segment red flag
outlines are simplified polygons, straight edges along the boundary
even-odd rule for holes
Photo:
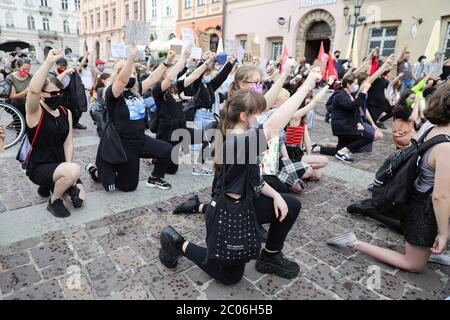
[[[370,75],[371,76],[378,70],[379,64],[378,58],[375,52],[372,56],[372,63]]]
[[[325,67],[326,66],[327,60],[325,52],[324,45],[323,41],[322,40],[318,57],[318,60],[320,60],[322,64],[322,74],[323,80],[326,80],[326,76],[327,70]]]
[[[338,73],[335,66],[333,59],[331,57],[331,52],[327,55],[329,56],[328,63],[328,69],[327,71],[328,75],[328,79],[330,76],[334,76],[336,80],[339,80]]]
[[[280,72],[281,74],[283,71],[283,67],[285,63],[289,58],[289,56],[288,51],[286,46],[285,45],[282,53],[281,61]]]

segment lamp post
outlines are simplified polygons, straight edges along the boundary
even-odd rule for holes
[[[350,13],[350,9],[347,5],[344,9],[344,16],[347,20],[347,23],[348,27],[352,26],[353,30],[351,47],[351,51],[353,51],[355,42],[356,31],[358,27],[362,26],[364,21],[365,21],[367,17],[361,16],[361,9],[364,2],[364,0],[355,0],[354,3],[354,12],[353,16]],[[354,16],[354,21],[352,25],[352,17]]]

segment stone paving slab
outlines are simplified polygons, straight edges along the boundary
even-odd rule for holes
[[[36,198],[35,189],[17,170],[17,165],[5,156],[0,157],[0,176],[4,177],[0,186],[0,262],[5,270],[0,275],[0,299],[110,299],[114,300],[189,299],[304,299],[308,300],[319,299],[404,299],[408,300],[443,299],[450,295],[450,268],[432,264],[421,274],[417,275],[397,270],[353,250],[345,250],[327,246],[326,241],[329,237],[349,229],[353,230],[360,239],[400,251],[404,250],[403,238],[372,220],[348,214],[345,208],[353,202],[371,196],[366,189],[379,165],[392,150],[388,135],[385,141],[375,144],[374,153],[367,155],[357,155],[355,164],[349,166],[330,158],[330,164],[324,171],[324,178],[319,182],[312,182],[299,198],[302,203],[302,213],[288,236],[284,249],[285,253],[301,265],[300,277],[290,280],[282,279],[274,275],[263,275],[256,271],[253,262],[246,265],[243,281],[236,285],[223,287],[186,258],[182,258],[177,268],[170,270],[162,266],[158,259],[159,233],[164,226],[171,224],[184,233],[186,239],[198,244],[204,243],[205,232],[203,215],[171,215],[172,208],[197,193],[203,202],[209,199],[211,179],[192,178],[188,169],[182,168],[178,176],[169,178],[174,184],[174,190],[167,192],[144,189],[142,181],[136,193],[127,194],[119,193],[107,194],[94,184],[87,181],[88,199],[86,209],[77,211],[66,221],[57,220],[46,213],[44,199]],[[77,156],[81,163],[91,162],[97,139],[92,139],[93,131],[91,126],[86,132],[76,132],[76,140],[83,143],[77,147]],[[312,133],[313,141],[329,141],[330,131],[329,126],[319,121]],[[379,268],[381,279],[380,287],[370,287],[370,267]],[[145,179],[151,167],[144,163],[141,178]]]

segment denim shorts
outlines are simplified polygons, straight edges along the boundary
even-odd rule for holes
[[[215,121],[214,115],[213,115],[212,111],[205,109],[202,108],[197,110],[194,117],[194,128],[198,130],[201,130],[205,128],[210,124]],[[191,146],[191,150],[193,150],[197,151],[202,149],[202,144],[196,144]]]

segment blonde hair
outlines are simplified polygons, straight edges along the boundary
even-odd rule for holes
[[[228,94],[228,97],[232,97],[235,93],[241,89],[239,85],[240,81],[241,82],[247,81],[250,77],[252,75],[256,73],[258,73],[262,76],[263,74],[261,70],[257,67],[250,65],[248,66],[244,66],[239,68],[236,72],[234,81],[231,83]]]
[[[118,78],[119,75],[126,63],[126,61],[124,60],[120,60],[115,63],[110,79],[109,77],[109,79],[107,87],[111,86]],[[132,94],[138,97],[140,97],[139,87],[137,79],[136,78],[136,83],[132,88],[128,89]],[[136,67],[134,64],[132,69],[134,72]],[[103,91],[106,92],[106,90]]]

